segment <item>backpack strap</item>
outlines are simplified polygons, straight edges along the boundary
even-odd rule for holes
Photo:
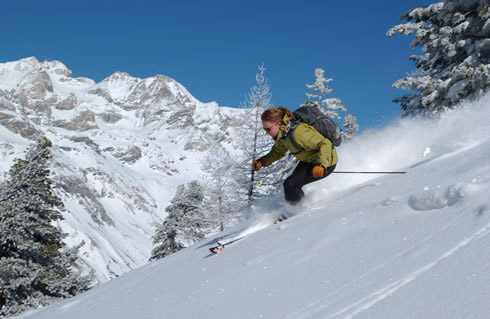
[[[296,142],[294,138],[294,133],[296,128],[299,126],[300,122],[296,123],[291,123],[293,122],[289,121],[284,131],[283,135],[281,139],[285,139],[289,137],[289,140],[293,146],[295,148],[299,151],[295,152],[290,152],[294,155],[298,154],[302,152],[311,152],[315,150],[307,150],[299,146]]]
[[[289,121],[286,126],[285,128],[282,136],[281,139],[283,139],[287,138],[291,131],[291,134],[299,124],[292,123],[294,122]]]

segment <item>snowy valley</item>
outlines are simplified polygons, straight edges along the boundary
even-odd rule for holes
[[[365,175],[335,174],[324,180],[307,186],[305,199],[296,209],[297,215],[279,224],[271,224],[275,217],[285,209],[281,193],[256,203],[255,213],[247,222],[156,262],[148,264],[72,299],[21,315],[22,319],[92,318],[143,319],[170,318],[268,318],[313,319],[364,318],[489,318],[490,308],[490,126],[489,121],[490,95],[465,105],[463,109],[448,112],[435,120],[398,120],[384,128],[364,132],[355,140],[339,147],[339,170],[393,170],[408,171],[403,175]],[[127,188],[147,186],[148,196],[140,199],[150,207],[157,204],[149,199],[158,197],[150,191],[157,182],[140,166]],[[247,237],[229,246],[216,256],[207,251],[219,239],[244,233],[249,233]],[[134,236],[147,231],[129,215],[125,230],[119,233]],[[120,192],[105,190],[115,194],[116,198],[106,197],[103,202],[115,212],[120,213],[118,201],[124,198],[125,187]],[[130,145],[94,134],[102,150],[111,145]],[[116,159],[103,164],[117,176],[124,176]],[[180,178],[185,169],[178,167],[182,172],[168,179],[169,187]],[[68,161],[77,162],[74,149],[63,156]],[[105,152],[97,156],[81,158],[86,162],[100,160]],[[9,134],[12,145],[16,136]],[[133,198],[132,205],[140,201]]]

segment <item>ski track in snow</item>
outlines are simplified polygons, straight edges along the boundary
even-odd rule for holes
[[[287,318],[296,319],[312,319],[316,318],[329,319],[351,319],[374,306],[380,302],[391,296],[397,291],[416,279],[456,253],[459,250],[467,246],[473,242],[482,238],[490,234],[490,223],[488,223],[472,235],[466,238],[438,258],[434,261],[409,274],[393,283],[382,288],[354,303],[325,317],[322,313],[329,308],[325,302],[333,293],[317,302],[311,304],[306,308],[315,308],[308,311],[307,309],[302,309]],[[362,277],[366,277],[371,271]],[[433,237],[433,235],[426,239]]]

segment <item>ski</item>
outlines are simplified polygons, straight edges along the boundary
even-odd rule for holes
[[[289,218],[288,217],[287,215],[283,213],[283,214],[280,215],[274,222],[274,224],[277,224]]]
[[[217,246],[209,248],[209,251],[214,254],[217,254],[225,248],[224,246]]]
[[[246,237],[247,236],[243,236],[241,237],[224,242],[222,242],[218,240],[216,243],[217,243],[217,246],[216,246],[209,248],[209,251],[215,254],[217,254],[223,250],[228,245],[233,243]]]
[[[218,254],[219,252],[223,251],[226,246],[231,244],[246,237],[246,235],[234,239],[228,240],[217,240],[216,243],[218,245],[210,248],[209,247],[209,251],[214,254]],[[288,219],[288,215],[284,213],[283,213],[272,223],[277,224],[287,219]]]

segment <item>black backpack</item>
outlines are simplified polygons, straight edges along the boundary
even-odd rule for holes
[[[284,137],[291,136],[290,140],[294,147],[301,151],[307,151],[297,145],[293,137],[295,128],[299,125],[300,122],[307,123],[313,127],[321,134],[332,142],[332,146],[340,146],[342,141],[341,131],[338,125],[330,118],[326,115],[321,112],[318,107],[310,105],[306,105],[301,107],[292,113],[296,117],[296,121],[294,124],[288,123]]]

